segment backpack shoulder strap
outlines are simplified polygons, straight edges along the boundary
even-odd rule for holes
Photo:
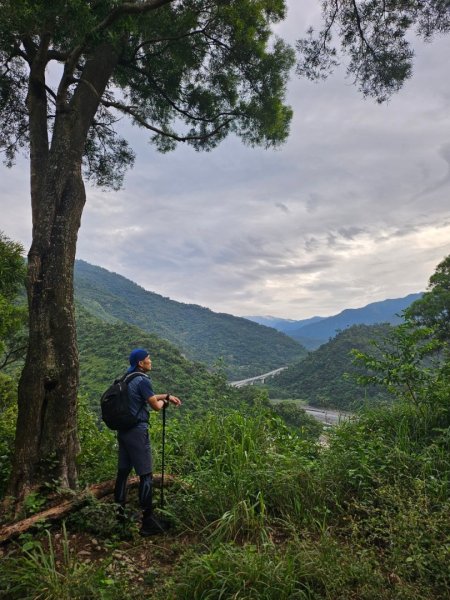
[[[149,379],[147,375],[145,373],[139,372],[133,372],[129,374],[125,374],[121,380],[122,381],[126,383],[128,385],[129,382],[137,377],[143,377],[147,379]],[[146,399],[143,399],[142,402],[141,406],[139,410],[141,410],[146,404]]]
[[[127,384],[133,379],[139,376],[142,377],[144,377],[148,379],[148,377],[145,373],[139,372],[133,372],[129,374],[125,374],[121,380],[127,383]]]

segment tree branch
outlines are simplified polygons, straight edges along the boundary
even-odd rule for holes
[[[189,119],[196,121],[209,123],[213,123],[217,121],[217,119],[226,116],[230,117],[237,115],[233,112],[220,112],[210,119],[199,117],[182,108],[163,91],[154,77],[148,72],[136,66],[135,64],[130,63],[125,66],[149,79],[154,85],[156,90],[165,101],[177,112]]]
[[[0,363],[0,370],[1,370],[6,366],[14,362],[20,358],[21,358],[23,353],[27,348],[27,346],[21,346],[23,347],[16,348],[6,353],[4,359],[2,363]],[[15,355],[20,355],[18,356]]]
[[[375,57],[373,58],[377,58],[377,56],[375,52],[371,46],[368,42],[365,36],[365,34],[362,28],[362,24],[361,19],[357,5],[355,0],[352,0],[352,2],[356,19],[357,26],[360,37],[363,43],[368,49],[370,53]]]
[[[76,47],[72,51],[66,58],[64,72],[59,85],[57,95],[61,106],[65,104],[67,90],[72,81],[74,70],[82,53],[86,48],[90,40],[95,36],[104,31],[124,15],[140,14],[151,11],[173,2],[175,0],[147,0],[138,4],[133,2],[126,2],[116,8],[101,22],[89,32],[86,35],[83,41]]]
[[[0,544],[23,533],[40,522],[50,521],[54,521],[62,518],[72,511],[80,508],[92,497],[100,499],[113,493],[115,481],[112,480],[97,484],[92,485],[77,495],[70,499],[63,501],[55,506],[17,522],[0,527]],[[135,476],[130,478],[128,482],[128,488],[138,487],[139,483],[139,477]],[[153,474],[153,483],[156,488],[161,487],[162,478],[160,474]],[[176,483],[176,479],[167,473],[164,478],[164,484],[168,486]],[[8,500],[4,500],[5,509],[8,509]]]
[[[124,113],[129,115],[137,121],[143,127],[161,136],[170,138],[176,141],[183,142],[197,140],[205,140],[211,138],[230,123],[232,119],[226,120],[220,124],[213,130],[206,134],[193,136],[180,136],[160,129],[148,123],[142,115],[141,115],[132,107],[116,102],[101,100],[102,105],[108,108],[114,108]]]

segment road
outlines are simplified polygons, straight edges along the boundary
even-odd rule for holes
[[[345,413],[333,410],[327,409],[321,409],[314,407],[309,406],[301,406],[307,413],[325,424],[334,425],[340,422],[340,421],[348,419],[352,416],[351,413]]]
[[[247,385],[251,385],[254,383],[259,382],[264,383],[266,379],[271,377],[279,373],[288,367],[281,367],[261,375],[241,380],[237,381],[229,382],[229,385],[239,388]]]

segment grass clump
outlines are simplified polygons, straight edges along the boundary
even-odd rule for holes
[[[124,597],[125,590],[123,584],[111,578],[107,571],[108,562],[99,565],[85,562],[79,559],[71,548],[65,528],[63,528],[63,536],[61,547],[57,549],[50,533],[46,531],[47,543],[30,541],[24,544],[16,553],[12,553],[2,561],[2,574],[0,580],[0,596],[12,600],[79,600],[89,600],[96,598],[107,600],[118,600]]]
[[[173,582],[165,591],[168,597],[183,600],[199,599],[206,600],[220,598],[272,600],[296,600],[328,598],[355,598],[366,600],[395,598],[391,590],[386,590],[384,578],[374,553],[361,553],[357,556],[351,555],[347,548],[325,533],[319,539],[293,539],[281,547],[269,542],[261,546],[252,545],[220,544],[210,551],[200,555],[184,556],[187,560],[175,575]]]
[[[173,449],[178,460],[172,464],[172,468],[186,483],[186,493],[180,493],[170,499],[169,510],[180,526],[189,530],[202,531],[217,542],[236,540],[247,541],[264,541],[268,538],[271,520],[283,514],[285,504],[295,494],[302,481],[296,474],[313,460],[318,451],[316,443],[305,440],[292,432],[268,408],[256,407],[245,414],[235,411],[217,415],[210,414],[201,421],[191,423],[176,432],[177,447]],[[284,486],[279,485],[281,480],[285,482]]]

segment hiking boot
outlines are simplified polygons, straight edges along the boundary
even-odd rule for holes
[[[119,525],[120,524],[125,524],[129,522],[129,518],[124,505],[117,505],[116,514],[116,519]]]
[[[154,514],[150,514],[152,515],[145,516],[142,522],[142,526],[139,532],[141,536],[146,537],[154,535],[164,534],[171,527],[170,523],[166,520],[157,518]]]

